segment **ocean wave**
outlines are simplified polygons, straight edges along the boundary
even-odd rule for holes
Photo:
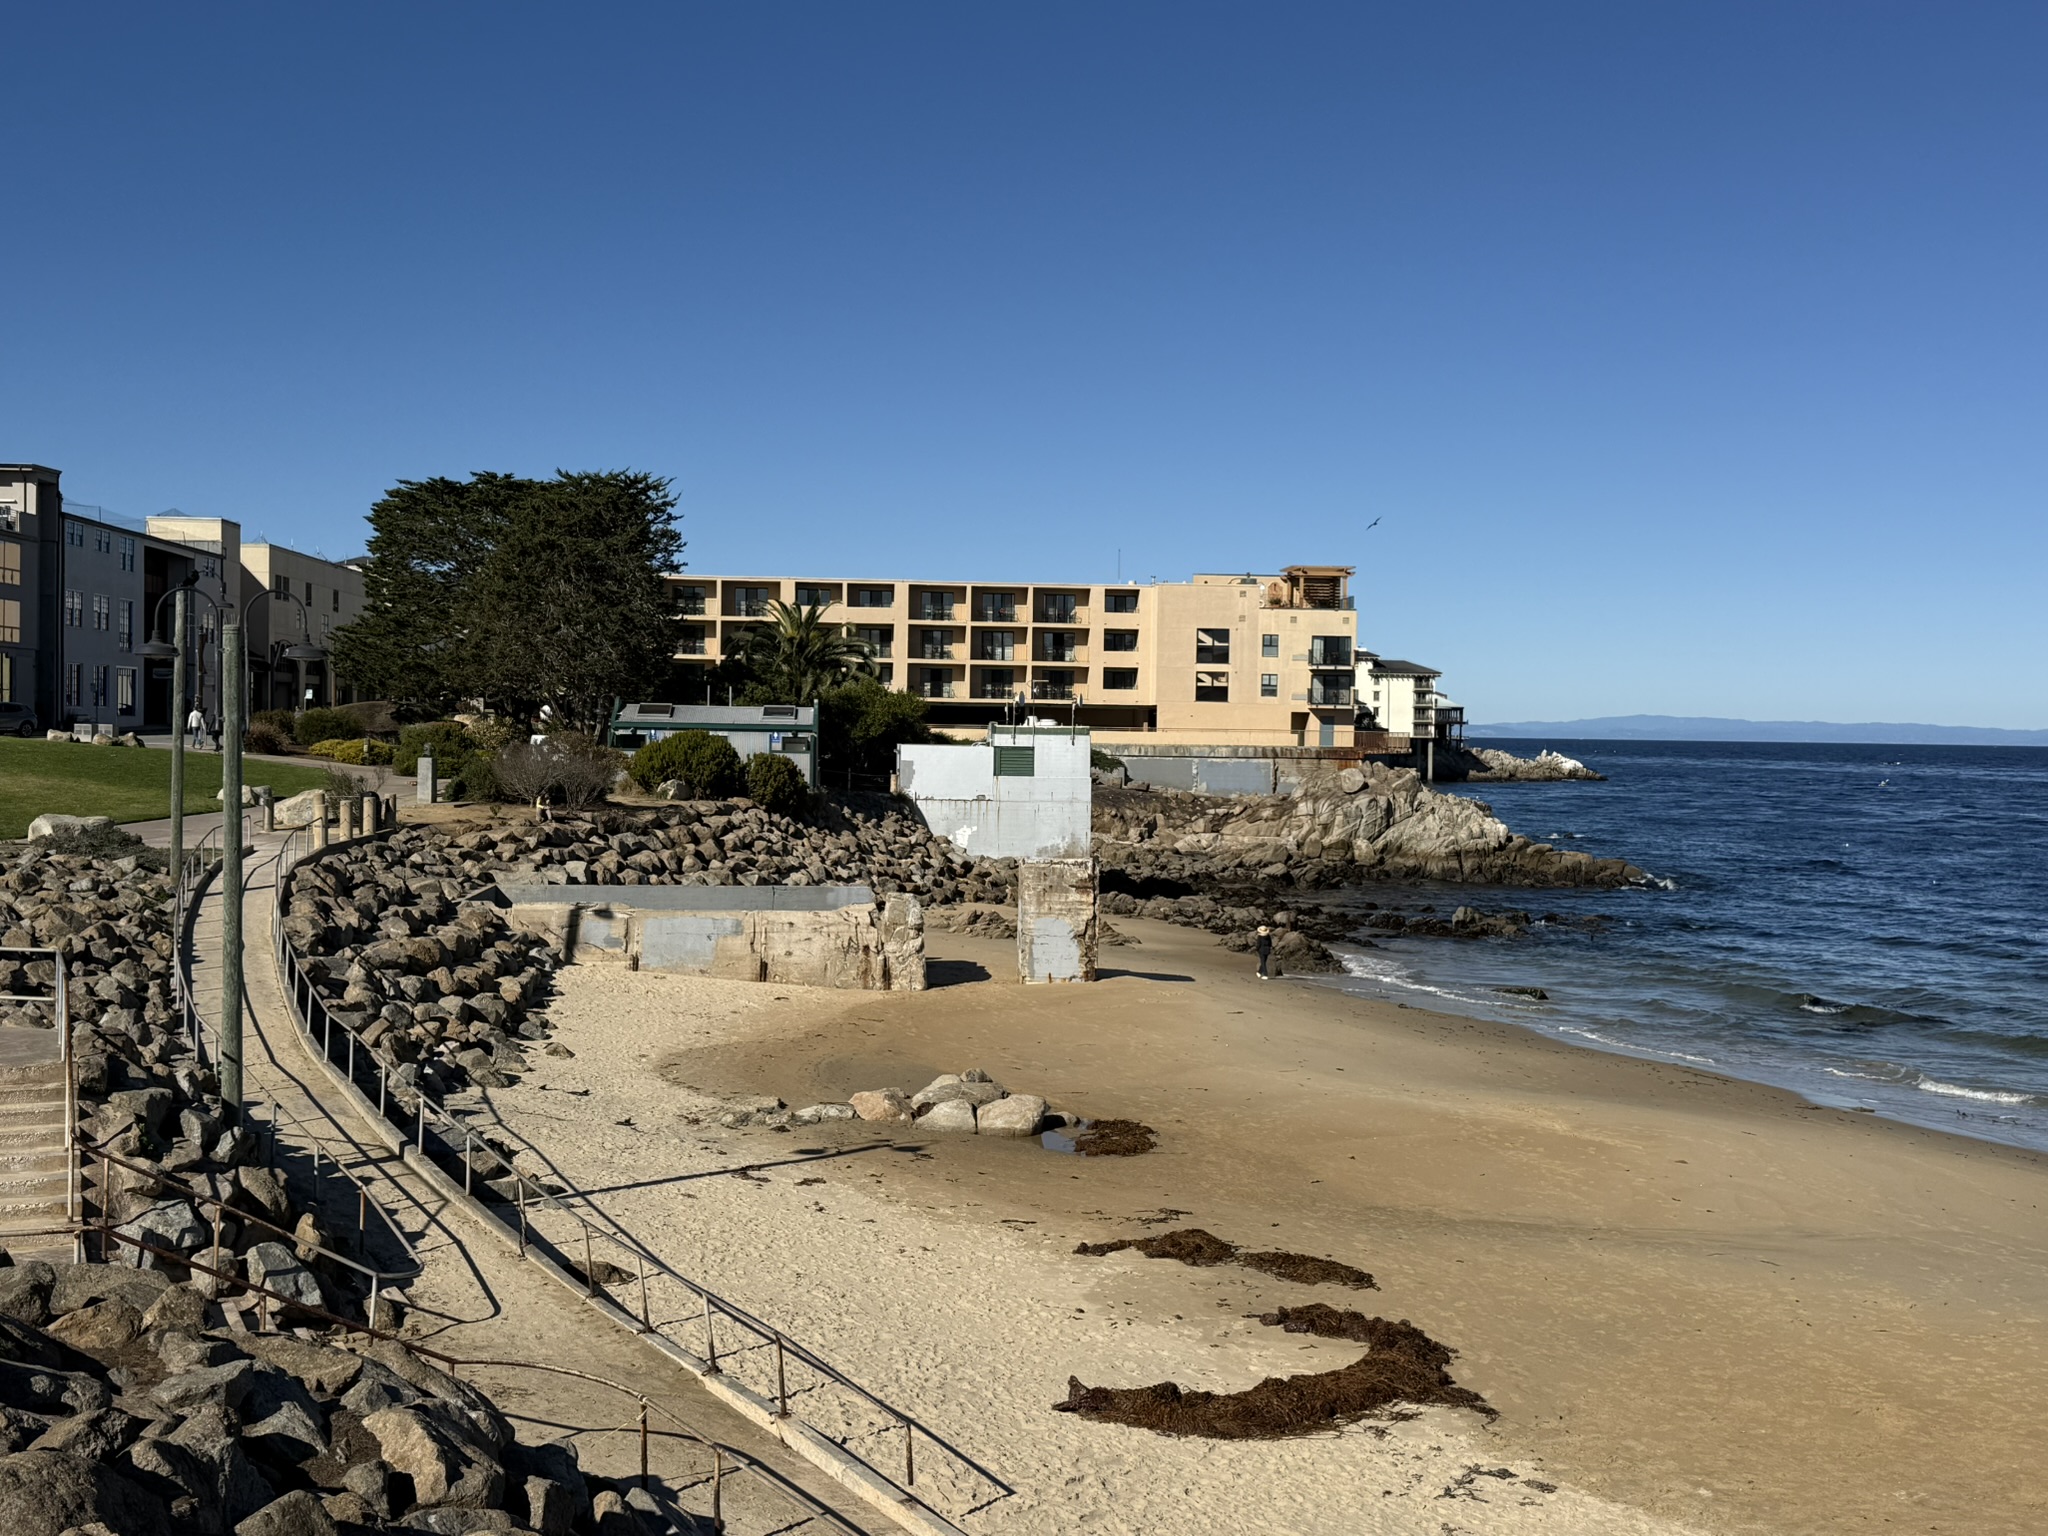
[[[1943,1082],[1923,1076],[1914,1086],[1922,1091],[1939,1095],[2012,1106],[2033,1104],[2039,1101],[2038,1096],[2023,1092],[1996,1090],[1980,1090]]]
[[[1895,1067],[1881,1072],[1861,1071],[1826,1066],[1821,1069],[1825,1074],[1890,1087],[1905,1087],[1939,1096],[2010,1106],[2037,1105],[2048,1101],[2041,1096],[2022,1091],[1972,1088],[1936,1079],[1914,1069]]]

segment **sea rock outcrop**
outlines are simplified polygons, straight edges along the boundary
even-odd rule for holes
[[[1159,876],[1179,880],[1251,879],[1316,887],[1372,880],[1435,880],[1527,886],[1617,886],[1645,881],[1645,872],[1625,862],[1552,847],[1513,833],[1479,800],[1430,790],[1413,770],[1368,763],[1299,795],[1215,798],[1178,791],[1096,789],[1093,820],[1097,854],[1107,866],[1134,877]]]
[[[1463,775],[1467,782],[1523,782],[1604,781],[1605,777],[1579,761],[1547,748],[1533,758],[1523,758],[1499,749],[1479,747],[1465,749],[1459,757],[1470,760]]]

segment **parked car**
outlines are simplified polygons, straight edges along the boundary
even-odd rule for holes
[[[0,702],[0,734],[11,734],[26,738],[41,734],[41,729],[31,707],[25,704],[9,702]]]

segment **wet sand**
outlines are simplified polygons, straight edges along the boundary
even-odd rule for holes
[[[1793,1095],[1678,1066],[1603,1055],[1514,1029],[1355,998],[1311,982],[1259,983],[1209,936],[1143,920],[1118,920],[1138,944],[1104,951],[1105,979],[1090,987],[1021,988],[1009,944],[932,933],[933,991],[861,995],[570,968],[553,1016],[575,1059],[548,1059],[493,1102],[580,1183],[617,1186],[601,1203],[681,1267],[698,1272],[945,1428],[1011,1476],[1022,1492],[963,1520],[969,1530],[1539,1531],[2032,1531],[2048,1527],[2036,1391],[2048,1366],[2042,1157],[1804,1104]],[[1245,1315],[1314,1301],[1410,1320],[1459,1352],[1450,1369],[1500,1417],[1435,1407],[1414,1421],[1279,1442],[1187,1442],[1049,1412],[1073,1373],[1092,1386],[1250,1387],[1261,1375],[1337,1368],[1358,1346],[1264,1329]],[[1139,1118],[1162,1133],[1157,1151],[1132,1159],[1072,1159],[1023,1143],[830,1126],[785,1133],[718,1128],[714,1094],[767,1094],[797,1105],[972,1067],[1083,1114]],[[1077,1243],[1150,1234],[1196,1224],[1238,1244],[1325,1255],[1373,1272],[1379,1290],[1328,1292],[1249,1272],[1072,1252]],[[758,1179],[679,1177],[755,1164]],[[1475,1462],[1519,1476],[1458,1480]]]

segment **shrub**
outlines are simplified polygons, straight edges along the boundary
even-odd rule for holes
[[[291,740],[279,732],[274,726],[259,720],[248,727],[243,737],[243,750],[248,753],[279,755],[289,752],[293,746]]]
[[[539,742],[517,741],[505,746],[493,759],[493,770],[500,790],[507,798],[524,802],[559,799],[565,806],[576,810],[602,801],[617,775],[621,755],[589,737],[573,733],[561,733]]]
[[[1090,767],[1099,771],[1112,773],[1126,768],[1123,760],[1101,749],[1091,748],[1090,755]]]
[[[929,707],[921,697],[892,690],[873,678],[861,678],[822,694],[819,735],[822,779],[833,786],[856,775],[870,783],[885,783],[895,766],[895,751],[899,745],[934,740],[926,721]]]
[[[730,743],[722,737],[702,730],[677,733],[647,744],[634,753],[627,769],[637,783],[650,792],[669,780],[680,780],[691,798],[722,798],[737,794],[741,778],[740,758]]]
[[[391,744],[362,737],[351,739],[338,739],[320,742],[307,749],[309,754],[335,762],[358,766],[385,765],[392,762],[394,750]]]
[[[399,774],[412,775],[417,772],[417,761],[422,754],[435,757],[438,774],[445,779],[453,779],[462,761],[474,751],[464,726],[454,721],[433,721],[403,728],[391,764]]]
[[[755,754],[745,763],[745,778],[748,794],[759,806],[774,813],[792,816],[800,814],[809,799],[809,788],[801,771],[789,757],[773,752]]]
[[[322,742],[344,738],[359,737],[363,734],[361,725],[353,715],[341,709],[315,708],[308,709],[297,715],[292,726],[292,733],[301,746],[310,747]]]
[[[272,709],[254,712],[249,721],[250,727],[266,726],[285,739],[293,738],[296,723],[294,713],[289,710]]]
[[[504,795],[494,771],[492,759],[479,753],[464,758],[450,782],[452,795],[456,800],[472,802],[488,802],[503,799]]]

